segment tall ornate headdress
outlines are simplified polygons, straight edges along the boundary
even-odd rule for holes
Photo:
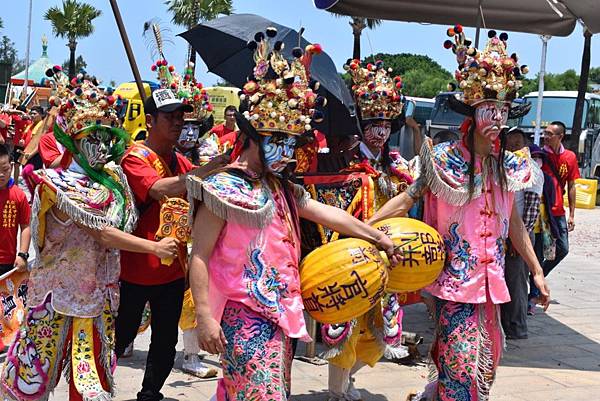
[[[184,119],[189,120],[202,120],[210,116],[213,110],[213,105],[209,102],[209,97],[202,84],[196,80],[193,74],[193,65],[188,65],[184,72],[183,78],[175,72],[175,66],[169,65],[164,54],[164,37],[163,30],[157,21],[150,21],[145,23],[144,28],[144,37],[148,31],[152,31],[152,36],[147,37],[147,45],[151,49],[152,55],[159,59],[151,66],[151,70],[157,73],[157,79],[161,87],[171,89],[177,98],[188,104],[192,105],[193,111],[184,115]]]
[[[284,45],[282,41],[276,41],[271,48],[270,42],[277,34],[277,29],[270,27],[264,32],[258,32],[248,46],[254,53],[255,66],[253,70],[253,76],[244,86],[240,99],[247,104],[248,108],[243,115],[249,120],[251,125],[260,133],[280,132],[292,135],[301,135],[311,130],[311,122],[320,122],[323,118],[323,109],[326,104],[326,99],[316,93],[319,84],[310,78],[310,66],[313,55],[322,53],[322,48],[319,44],[308,45],[304,51],[298,47],[292,50],[293,60],[289,61],[283,57],[282,52]]]
[[[343,67],[351,76],[353,83],[352,89],[358,106],[360,108],[362,120],[379,119],[387,119],[392,120],[398,117],[402,112],[403,106],[401,89],[402,87],[402,80],[400,76],[396,76],[392,79],[388,74],[392,69],[386,70],[383,65],[383,61],[379,60],[373,64],[369,62],[364,69],[359,60],[355,59]]]
[[[85,75],[84,71],[71,81],[71,89],[67,95],[60,99],[59,116],[63,116],[65,125],[64,130],[67,135],[76,139],[81,135],[96,129],[115,129],[120,127],[119,112],[123,102],[120,96],[114,96],[112,88],[101,89]]]
[[[455,78],[463,95],[463,102],[469,105],[473,105],[487,99],[502,101],[512,101],[517,95],[518,90],[523,86],[521,80],[528,71],[527,65],[518,66],[518,56],[514,53],[508,56],[507,49],[508,34],[502,33],[498,36],[495,30],[488,31],[489,38],[483,52],[471,46],[472,41],[466,37],[462,25],[457,25],[447,29],[447,35],[455,39],[444,41],[444,47],[452,50],[456,57],[458,64],[458,68],[455,72]]]

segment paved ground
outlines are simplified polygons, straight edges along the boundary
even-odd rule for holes
[[[528,340],[509,341],[492,393],[492,401],[543,401],[600,400],[600,210],[577,210],[577,227],[571,238],[571,253],[549,278],[554,301],[547,314],[540,312],[529,319],[530,335]],[[374,368],[361,371],[357,378],[356,386],[362,390],[364,401],[402,401],[408,390],[421,388],[425,384],[427,369],[423,366],[407,367],[384,361]],[[116,401],[134,400],[141,383],[149,336],[147,332],[136,340],[134,356],[119,363],[116,373],[117,393]],[[315,401],[326,400],[327,366],[317,366],[296,360],[293,366],[293,401]],[[209,399],[215,388],[215,380],[202,381],[182,373],[177,369],[181,363],[181,352],[179,352],[175,367],[164,388],[165,400],[197,401]],[[426,315],[424,305],[417,305],[407,309],[405,329],[418,332],[430,342],[433,324]],[[61,383],[51,400],[67,400],[65,384]],[[428,343],[419,346],[421,353],[426,354]],[[209,362],[217,365],[213,357]],[[299,355],[304,350],[299,346]],[[178,349],[182,347],[181,340]]]

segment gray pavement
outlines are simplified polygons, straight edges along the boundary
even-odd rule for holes
[[[576,211],[576,231],[571,235],[571,252],[549,277],[553,302],[546,314],[539,310],[535,316],[529,318],[529,339],[509,341],[492,392],[492,401],[545,401],[600,400],[600,209]],[[357,375],[356,385],[362,392],[364,401],[403,401],[407,392],[412,389],[420,389],[426,383],[427,369],[424,365],[406,366],[382,360],[374,369],[365,368]],[[175,367],[163,389],[166,400],[197,401],[210,399],[217,384],[215,380],[201,380],[180,372],[182,343],[180,339]],[[150,336],[147,332],[136,339],[134,357],[120,361],[115,374],[118,401],[133,400],[141,384],[145,359]],[[318,366],[294,360],[291,401],[315,401],[326,400],[327,366]],[[427,341],[418,348],[425,355],[432,336],[433,322],[428,319],[424,305],[414,305],[406,309],[404,325],[406,330],[419,332]],[[68,400],[66,384],[62,381],[51,400]],[[209,357],[207,362],[218,365],[214,357]],[[304,346],[300,345],[297,354],[302,354]]]

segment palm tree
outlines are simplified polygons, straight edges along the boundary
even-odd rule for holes
[[[44,18],[52,23],[54,35],[61,38],[67,38],[70,52],[69,65],[69,69],[68,73],[71,78],[76,75],[75,63],[76,59],[75,55],[77,44],[77,39],[90,36],[94,30],[93,20],[103,13],[91,5],[75,0],[63,0],[61,9],[55,6],[48,9],[45,14]]]
[[[168,11],[172,13],[172,22],[177,25],[190,29],[196,26],[202,21],[208,21],[216,18],[221,14],[229,15],[233,12],[232,0],[168,0],[164,2],[168,7]],[[188,47],[188,60],[192,67],[192,75],[195,69],[196,53],[192,48],[190,44]]]
[[[361,54],[361,38],[362,32],[365,28],[372,29],[376,28],[377,26],[381,25],[382,21],[383,20],[377,19],[368,18],[352,16],[349,23],[352,28],[354,40],[353,51],[353,58],[360,60]]]
[[[349,23],[352,29],[354,39],[353,50],[353,59],[357,59],[360,60],[361,56],[361,39],[362,31],[366,28],[373,29],[382,24],[382,20],[355,16],[351,16]],[[345,18],[349,16],[333,12],[331,13],[336,17],[341,17]]]

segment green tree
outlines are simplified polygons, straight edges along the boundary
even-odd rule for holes
[[[567,91],[574,91],[578,89],[579,77],[575,70],[569,69],[562,73],[546,73],[544,77],[544,91],[556,91],[560,90]],[[531,92],[538,91],[539,75],[532,79],[523,79],[523,87],[519,90],[519,94],[523,96]],[[591,89],[588,85],[588,91]]]
[[[11,69],[12,73],[17,73],[25,69],[25,65],[24,61],[18,58],[18,53],[15,47],[14,42],[12,42],[8,36],[5,35],[0,38],[0,64],[8,64],[12,66]]]
[[[176,25],[182,26],[188,29],[191,29],[203,21],[207,21],[215,19],[221,14],[230,15],[233,10],[232,0],[167,0],[164,4],[168,6],[168,10],[172,15],[172,22]],[[192,74],[195,71],[196,53],[190,45],[188,45],[188,63],[192,65]]]
[[[374,62],[378,60],[383,61],[385,68],[392,68],[391,76],[399,75],[402,77],[404,94],[410,96],[431,98],[436,96],[441,91],[445,91],[449,82],[452,80],[452,75],[439,64],[427,56],[407,53],[395,54],[386,54],[381,53],[364,58],[363,63]]]
[[[87,64],[86,62],[80,54],[76,59],[75,62],[75,70],[77,74],[80,70],[87,68]],[[70,60],[65,60],[62,65],[63,70],[68,70],[69,66]]]
[[[45,14],[44,18],[52,23],[54,35],[61,38],[66,38],[70,53],[68,73],[71,78],[76,75],[76,55],[77,39],[90,36],[94,31],[93,20],[101,15],[102,12],[89,4],[72,0],[62,0],[62,9],[55,6],[48,9]]]
[[[590,69],[589,76],[589,82],[596,83],[600,84],[600,67],[594,67]]]

